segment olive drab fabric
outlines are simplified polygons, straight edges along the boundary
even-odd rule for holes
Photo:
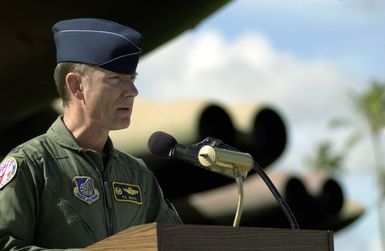
[[[0,250],[9,249],[42,250],[38,247],[49,248],[82,248],[132,226],[151,222],[176,223],[181,223],[179,216],[165,200],[155,177],[142,161],[115,149],[109,139],[105,148],[106,155],[102,155],[94,151],[80,148],[59,117],[44,135],[39,136],[21,145],[10,152],[1,165],[3,172],[9,176],[0,191]]]

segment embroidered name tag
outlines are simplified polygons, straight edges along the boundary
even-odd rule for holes
[[[112,183],[114,196],[117,201],[128,202],[136,203],[141,205],[143,203],[142,200],[142,196],[140,188],[138,185],[127,184],[125,183],[114,182]]]
[[[17,169],[17,163],[15,159],[11,157],[3,160],[0,164],[0,189],[1,189],[5,186],[12,180],[16,173]]]
[[[89,204],[90,204],[98,200],[99,196],[99,192],[94,186],[94,181],[92,178],[85,176],[77,176],[72,179],[75,185],[75,186],[73,190],[75,196],[81,200]]]

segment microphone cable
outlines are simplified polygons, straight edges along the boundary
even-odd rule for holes
[[[268,176],[260,166],[254,161],[253,170],[257,172],[263,180],[277,201],[278,201],[279,205],[283,211],[289,222],[292,229],[299,229],[299,226],[295,217],[286,201],[284,199],[276,188],[273,183]]]

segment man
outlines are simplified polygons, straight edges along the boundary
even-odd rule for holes
[[[82,248],[110,236],[131,226],[153,222],[181,223],[177,214],[164,199],[158,184],[152,172],[147,169],[142,161],[115,149],[109,137],[109,131],[129,127],[134,98],[139,94],[135,86],[136,68],[141,51],[142,37],[138,32],[125,26],[106,20],[88,18],[67,20],[56,23],[53,28],[57,52],[57,65],[54,76],[58,91],[63,101],[64,113],[53,124],[45,134],[31,140],[13,149],[0,165],[0,249],[25,250],[40,250],[44,248]]]

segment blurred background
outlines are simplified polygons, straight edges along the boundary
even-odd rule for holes
[[[366,93],[376,80],[382,86],[385,81],[385,49],[385,0],[271,0],[267,1],[239,0],[229,3],[192,29],[145,56],[139,67],[138,87],[142,97],[163,101],[168,101],[195,98],[215,100],[227,105],[243,102],[257,102],[270,105],[280,113],[287,128],[288,139],[285,151],[268,169],[300,174],[309,173],[314,167],[308,160],[317,156],[329,157],[332,175],[342,187],[345,197],[366,209],[362,215],[349,225],[335,233],[335,250],[381,250],[377,206],[378,189],[375,157],[366,120],[357,110],[354,96]],[[361,132],[359,140],[353,141],[357,132]],[[182,180],[188,177],[178,176]]]
[[[234,180],[178,161],[160,159],[150,154],[147,148],[147,141],[152,132],[160,130],[170,133],[182,144],[194,144],[208,136],[216,137],[244,152],[249,152],[268,174],[292,209],[302,229],[325,229],[334,231],[335,250],[382,250],[381,226],[385,227],[383,203],[384,185],[384,173],[385,75],[384,67],[385,49],[385,0],[261,0],[169,1],[158,3],[110,0],[109,4],[97,0],[90,3],[69,0],[65,3],[49,3],[39,4],[22,1],[7,2],[0,18],[0,27],[3,37],[0,43],[2,62],[0,66],[0,93],[3,104],[0,108],[0,155],[4,156],[11,149],[22,142],[45,131],[61,111],[52,77],[55,61],[55,50],[50,28],[57,20],[80,17],[96,17],[110,19],[133,27],[142,32],[145,38],[145,51],[138,67],[137,86],[141,95],[136,99],[131,128],[111,133],[115,146],[122,150],[143,158],[156,175],[167,197],[173,202],[185,223],[231,225],[235,214],[237,194]],[[271,227],[289,227],[288,222],[269,191],[257,175],[251,171],[245,182],[245,209],[240,226]]]

